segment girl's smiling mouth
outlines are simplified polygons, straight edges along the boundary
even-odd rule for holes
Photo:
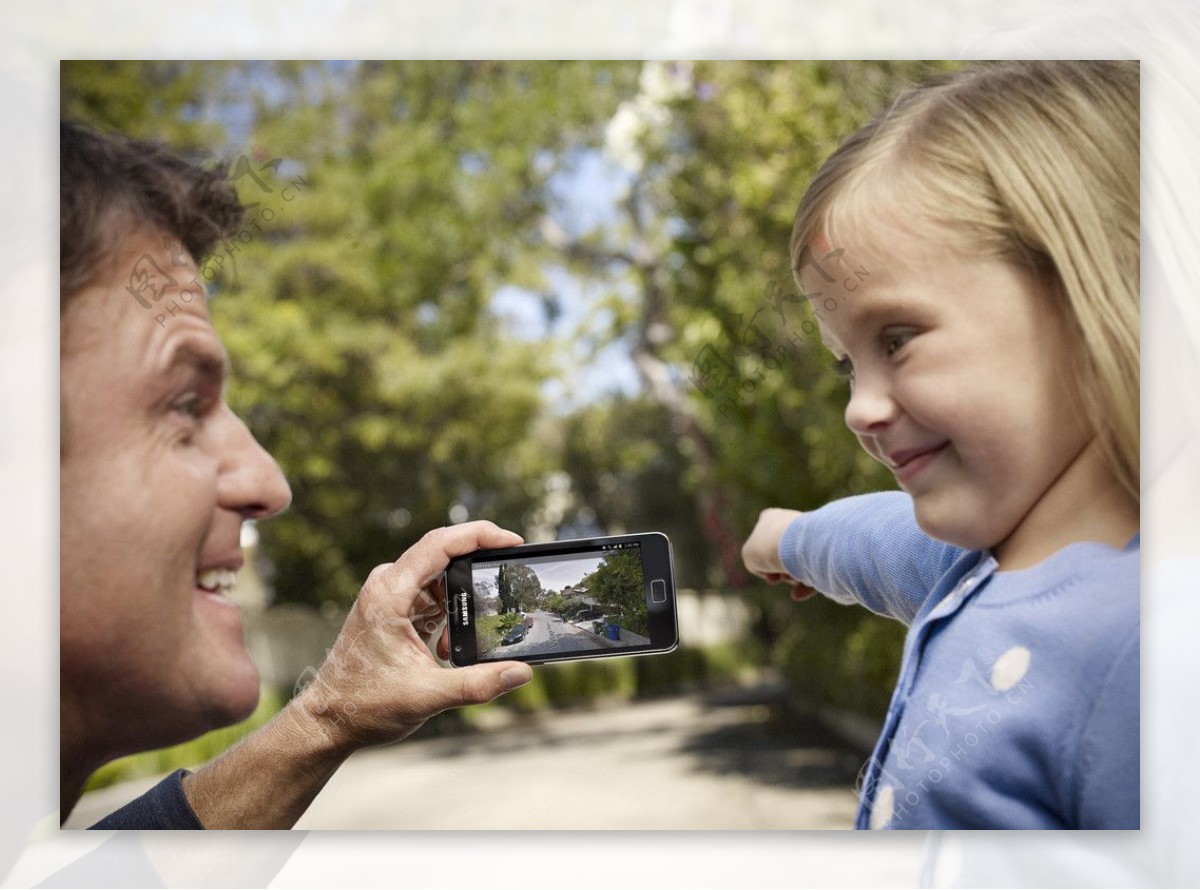
[[[902,450],[898,452],[890,453],[885,456],[886,463],[893,471],[898,481],[902,484],[909,482],[936,460],[949,444],[948,440],[936,445],[919,448]]]

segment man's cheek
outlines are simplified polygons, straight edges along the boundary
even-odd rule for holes
[[[215,507],[217,495],[217,483],[221,462],[220,455],[208,443],[194,443],[190,445],[179,444],[153,462],[152,474],[154,484],[188,498],[186,506],[196,502],[210,502]]]

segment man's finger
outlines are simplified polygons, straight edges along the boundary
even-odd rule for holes
[[[481,520],[433,530],[426,534],[389,566],[377,567],[367,581],[379,584],[388,595],[390,609],[403,616],[410,616],[414,598],[437,579],[446,568],[451,558],[478,550],[519,545],[524,542],[521,536],[501,528],[489,521]]]
[[[424,536],[395,562],[397,569],[414,571],[417,586],[424,587],[436,579],[452,558],[470,553],[476,550],[514,546],[523,543],[523,538],[515,533],[501,528],[489,521],[481,520],[433,530]]]
[[[486,703],[529,682],[533,676],[532,668],[526,664],[518,662],[502,662],[497,664],[479,665],[456,669],[440,669],[437,678],[441,694],[441,708],[446,709],[468,705]]]

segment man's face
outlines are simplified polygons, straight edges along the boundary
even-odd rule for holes
[[[186,253],[173,255],[160,233],[148,231],[125,241],[126,250],[115,265],[69,303],[61,320],[61,681],[63,733],[78,732],[112,756],[178,741],[247,716],[257,702],[259,677],[244,647],[241,611],[225,596],[228,574],[241,567],[240,529],[243,519],[268,517],[286,507],[291,493],[277,465],[224,402],[225,353],[193,282],[197,270]],[[133,268],[146,253],[175,278],[153,310],[146,310],[126,288]]]

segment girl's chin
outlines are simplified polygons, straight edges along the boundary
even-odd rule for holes
[[[986,514],[981,507],[968,505],[959,500],[928,493],[921,495],[913,495],[915,518],[920,529],[931,538],[963,549],[976,551],[990,549],[996,542],[989,530],[963,521],[973,519],[984,519]]]

